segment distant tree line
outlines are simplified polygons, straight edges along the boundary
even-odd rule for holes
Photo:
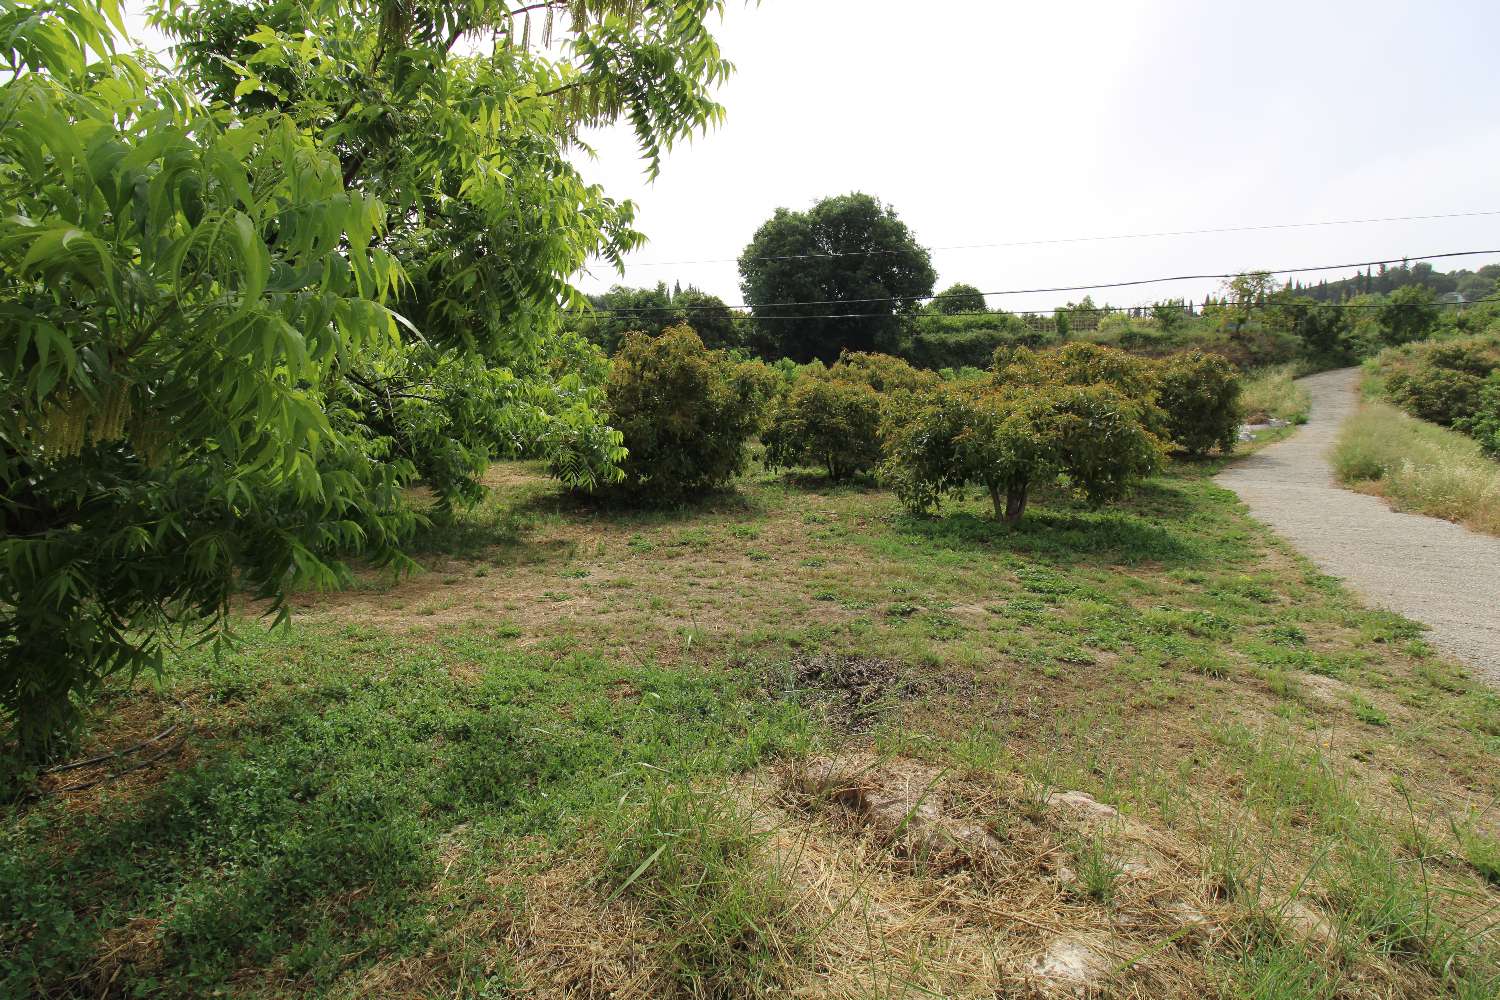
[[[1461,269],[1445,272],[1437,271],[1430,262],[1424,262],[1395,267],[1379,266],[1348,278],[1303,285],[1300,281],[1293,281],[1291,290],[1296,294],[1305,295],[1317,301],[1344,301],[1359,295],[1388,294],[1405,287],[1414,286],[1425,288],[1439,296],[1456,293],[1466,302],[1473,302],[1494,295],[1500,275],[1500,264],[1487,265],[1475,271]]]
[[[930,255],[890,205],[858,192],[824,199],[803,212],[780,208],[758,229],[738,260],[744,309],[693,287],[617,288],[589,298],[593,310],[571,315],[572,329],[612,353],[628,333],[656,334],[684,324],[694,329],[709,348],[734,350],[770,361],[834,364],[845,352],[878,352],[898,357],[921,369],[960,371],[986,368],[997,348],[1042,348],[1079,339],[1155,357],[1191,350],[1212,350],[1243,366],[1277,363],[1300,357],[1353,360],[1386,346],[1422,339],[1447,321],[1459,332],[1489,323],[1489,306],[1469,306],[1495,294],[1500,265],[1440,273],[1430,263],[1374,268],[1350,278],[1305,285],[1298,279],[1284,284],[1265,271],[1240,274],[1197,302],[1179,297],[1117,308],[1085,296],[1049,312],[1013,312],[994,307],[982,289],[962,282],[937,291]]]

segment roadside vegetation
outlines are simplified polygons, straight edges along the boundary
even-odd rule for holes
[[[1273,420],[1281,420],[1293,425],[1305,424],[1310,414],[1310,398],[1306,389],[1296,383],[1297,371],[1295,365],[1287,364],[1262,369],[1251,374],[1245,379],[1241,400],[1246,422],[1253,424],[1263,424]]]
[[[1484,336],[1432,340],[1386,351],[1369,364],[1364,383],[1365,401],[1344,429],[1335,448],[1334,465],[1341,480],[1355,488],[1387,498],[1398,508],[1451,520],[1490,534],[1500,534],[1500,337],[1492,333]]]
[[[1365,401],[1345,426],[1336,445],[1333,458],[1336,473],[1348,486],[1389,499],[1397,509],[1425,514],[1465,524],[1475,530],[1500,535],[1500,463],[1486,454],[1477,441],[1456,431],[1420,420],[1379,399]]]

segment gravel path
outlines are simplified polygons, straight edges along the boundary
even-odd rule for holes
[[[1384,500],[1336,487],[1328,457],[1339,429],[1357,406],[1358,368],[1319,373],[1301,381],[1311,396],[1311,420],[1293,436],[1227,468],[1216,481],[1237,493],[1255,517],[1274,528],[1328,574],[1337,577],[1370,602],[1431,626],[1427,639],[1500,685],[1500,540],[1436,518],[1392,511]]]

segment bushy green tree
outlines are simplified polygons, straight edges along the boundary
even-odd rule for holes
[[[1169,358],[1159,364],[1157,403],[1165,413],[1169,438],[1192,455],[1203,455],[1215,447],[1227,455],[1237,442],[1242,416],[1239,402],[1242,386],[1235,367],[1220,355],[1189,351]]]
[[[776,376],[757,362],[739,362],[725,352],[709,350],[689,327],[679,325],[656,336],[629,334],[612,360],[607,385],[607,409],[610,425],[621,432],[628,454],[622,464],[624,476],[617,488],[628,497],[655,503],[681,502],[725,486],[745,468],[747,439],[759,429]]]
[[[721,6],[708,0],[429,4],[327,0],[311,3],[166,3],[157,21],[183,43],[185,79],[113,50],[122,23],[113,0],[0,0],[0,301],[8,331],[0,343],[0,694],[9,747],[33,759],[63,747],[85,699],[108,675],[159,663],[164,645],[221,627],[236,587],[282,603],[291,587],[337,584],[350,554],[393,563],[415,521],[403,488],[425,473],[449,503],[466,499],[486,456],[534,445],[578,486],[616,477],[619,442],[594,404],[600,387],[569,381],[551,366],[560,303],[579,300],[567,278],[593,253],[612,259],[639,243],[628,208],[584,181],[568,159],[579,128],[626,117],[653,167],[664,148],[721,116],[707,92],[729,72],[704,24]],[[559,59],[527,44],[525,23],[555,13],[567,14]]]
[[[957,283],[938,293],[931,302],[931,308],[939,314],[950,315],[965,313],[982,313],[988,310],[987,302],[981,291],[973,285],[962,283]]]
[[[1320,359],[1338,359],[1349,354],[1351,329],[1347,310],[1336,303],[1318,301],[1308,296],[1283,293],[1273,296],[1266,319],[1270,325],[1295,336],[1307,356]]]
[[[729,349],[742,347],[739,318],[720,297],[690,287],[673,297],[671,304],[677,323],[691,326],[708,347],[715,349]]]
[[[1110,385],[1018,384],[997,387],[986,381],[947,384],[935,392],[908,396],[887,415],[887,456],[883,469],[901,500],[914,511],[930,510],[945,494],[980,485],[991,498],[996,518],[1013,524],[1021,521],[1033,489],[1063,474],[1075,492],[1094,505],[1120,497],[1132,482],[1159,469],[1163,450],[1161,441],[1143,427],[1130,400]]]
[[[1131,406],[1137,419],[1150,433],[1162,438],[1170,437],[1166,417],[1157,400],[1160,383],[1160,372],[1155,362],[1118,349],[1086,342],[1070,342],[1059,349],[1050,351],[1033,351],[1025,348],[997,350],[992,363],[992,374],[995,385],[1002,387],[1027,386],[1039,388],[1062,384],[1078,386],[1101,384],[1110,386]]]
[[[941,381],[933,372],[917,369],[902,359],[884,354],[868,352],[847,352],[831,367],[830,372],[834,377],[867,385],[878,393],[888,394],[900,391],[918,391],[934,387]]]
[[[1480,388],[1469,413],[1454,422],[1454,427],[1478,441],[1486,453],[1495,458],[1500,458],[1500,370],[1491,373]]]
[[[588,305],[569,311],[564,318],[565,327],[612,353],[626,334],[638,332],[655,335],[670,327],[686,324],[692,327],[709,347],[718,349],[742,347],[740,319],[722,299],[693,287],[671,293],[664,282],[652,288],[634,288],[618,285],[599,295],[588,296]]]
[[[818,364],[801,367],[785,397],[778,404],[763,439],[767,450],[767,464],[772,468],[790,468],[798,465],[821,464],[836,482],[873,470],[882,458],[881,421],[885,408],[895,395],[932,390],[940,384],[940,378],[932,372],[918,370],[900,359],[882,354],[853,352],[844,354],[830,369]]]
[[[1437,322],[1439,311],[1434,293],[1427,287],[1420,285],[1406,285],[1391,293],[1377,311],[1376,316],[1382,340],[1389,345],[1400,345],[1427,338]]]
[[[844,350],[869,351],[894,342],[899,332],[896,316],[914,310],[922,298],[931,294],[936,277],[928,251],[920,246],[893,209],[867,194],[856,193],[823,199],[806,213],[780,209],[759,229],[739,259],[744,298],[752,307],[758,338],[770,357],[786,356],[803,363],[816,358],[831,364]]]
[[[831,480],[843,481],[874,468],[881,459],[880,425],[882,405],[880,394],[863,382],[838,377],[830,372],[808,371],[798,378],[785,399],[779,403],[764,437],[767,467],[773,469],[822,464]]]

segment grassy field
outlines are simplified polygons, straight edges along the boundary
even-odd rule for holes
[[[349,592],[305,596],[291,630],[266,633],[247,608],[239,649],[219,659],[203,649],[176,656],[162,679],[113,692],[100,703],[89,755],[126,747],[126,755],[47,775],[36,798],[7,808],[0,847],[0,996],[662,997],[671,996],[993,997],[1087,988],[1117,997],[1493,997],[1499,980],[1500,699],[1433,652],[1410,621],[1365,609],[1243,515],[1206,464],[1178,464],[1120,506],[1097,514],[1049,497],[1014,531],[985,519],[977,499],[918,520],[876,488],[830,488],[817,477],[757,475],[698,509],[642,515],[575,502],[526,465],[496,467],[488,505],[428,538],[424,574],[401,581],[370,574]]]
[[[1333,455],[1335,470],[1342,481],[1353,488],[1389,499],[1396,508],[1460,522],[1476,530],[1500,535],[1500,464],[1485,455],[1473,437],[1409,416],[1390,404],[1368,397],[1343,429]]]

